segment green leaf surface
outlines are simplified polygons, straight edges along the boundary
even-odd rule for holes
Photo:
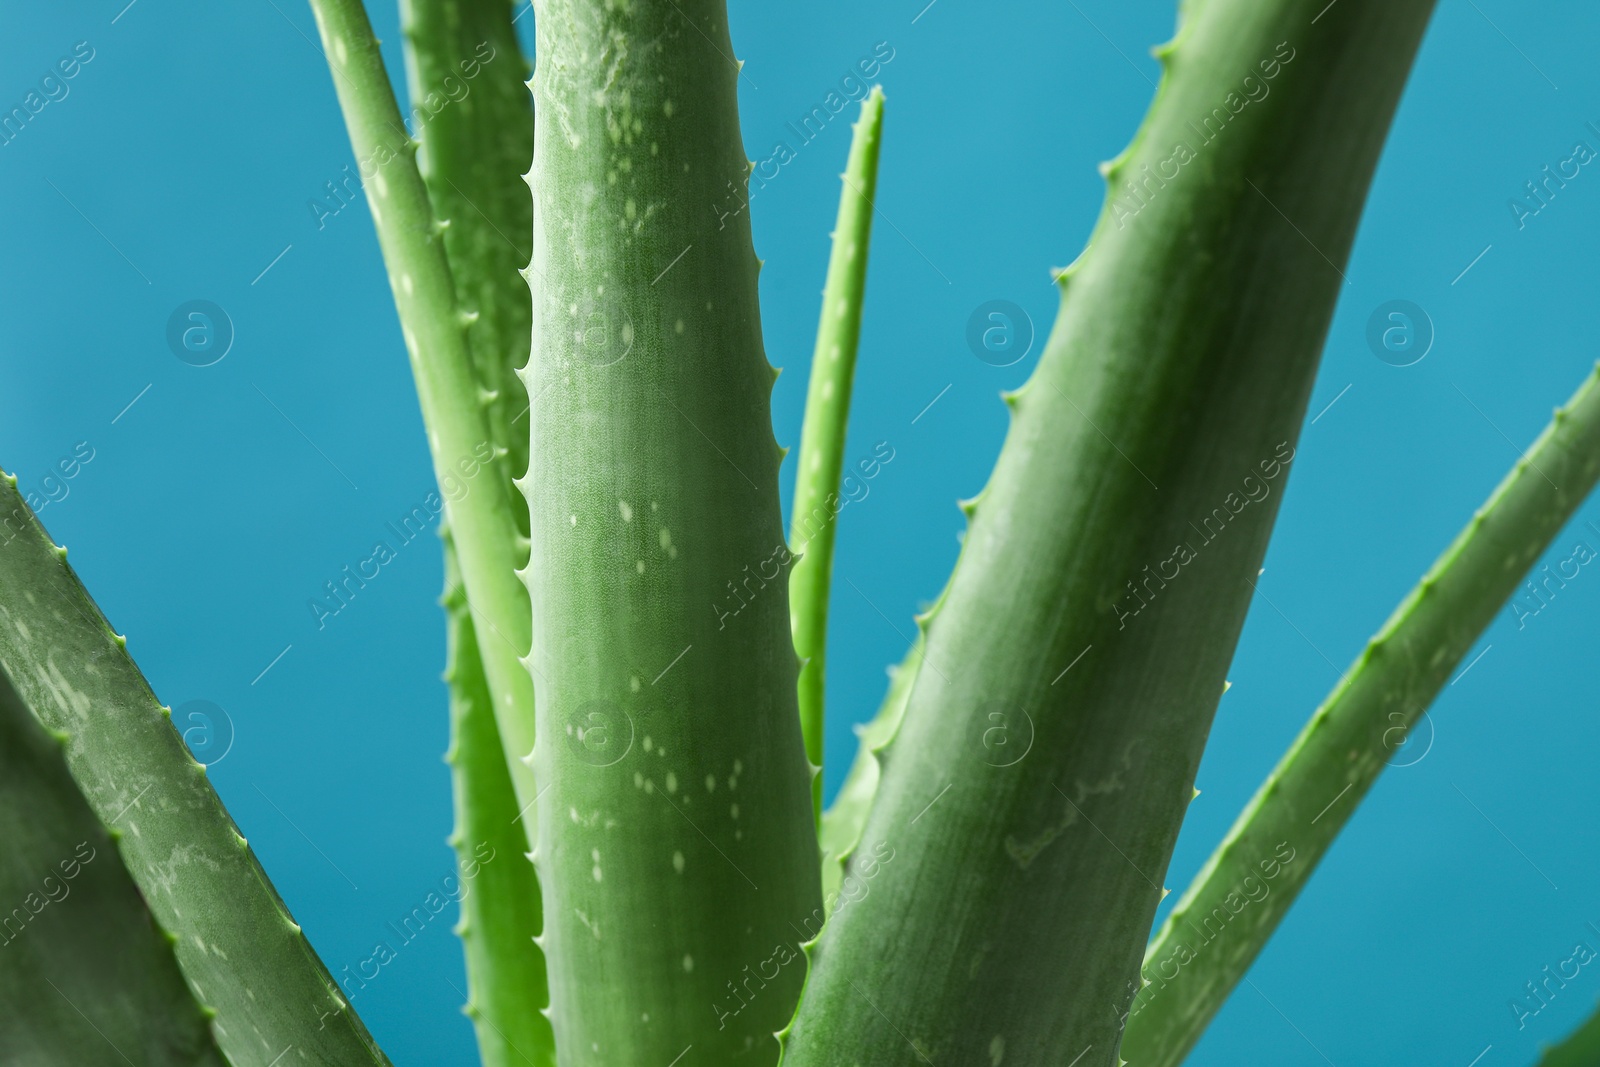
[[[402,21],[411,101],[410,125],[420,146],[417,161],[436,217],[445,222],[444,245],[460,308],[472,320],[466,333],[493,443],[507,455],[499,466],[520,533],[527,535],[527,506],[510,482],[527,467],[527,399],[518,374],[528,357],[531,322],[530,293],[520,274],[530,258],[532,207],[524,177],[532,157],[534,116],[526,81],[529,72],[515,35],[512,0],[402,0]],[[469,476],[458,468],[455,484],[465,484]]]
[[[962,553],[945,595],[924,620],[927,647],[898,734],[883,752],[880,787],[850,869],[857,886],[838,903],[814,951],[802,1003],[784,1041],[786,1067],[880,1066],[922,1063],[1111,1066],[1179,825],[1271,528],[1369,180],[1432,4],[1426,0],[1344,0],[1330,9],[1287,0],[1214,0],[1190,6],[1176,43],[1159,50],[1165,78],[1131,149],[1105,169],[1111,192],[1085,255],[1062,275],[1062,309],[1031,381],[1011,398],[1012,426],[990,482],[974,506]]]
[[[471,319],[467,339],[492,441],[503,461],[497,464],[520,535],[527,534],[527,506],[512,482],[527,466],[527,399],[517,372],[527,361],[531,317],[529,291],[521,276],[531,241],[531,205],[524,179],[534,146],[532,105],[509,0],[402,0],[402,13],[412,108],[410,123],[420,142],[418,162],[436,217],[447,222],[443,242],[460,303]],[[518,802],[509,763],[523,753],[504,751],[475,623],[468,606],[453,545],[446,537],[446,606],[448,612],[452,739],[450,755],[457,819],[452,839],[467,892],[458,929],[466,951],[469,999],[465,1012],[473,1019],[484,1067],[555,1064],[544,960],[535,940],[542,926],[542,904],[527,833],[534,819]],[[471,461],[440,485],[447,498],[470,492],[477,465]],[[526,541],[517,544],[516,566],[525,563]]]
[[[879,754],[898,731],[924,647],[920,632],[911,651],[900,665],[890,669],[890,685],[882,705],[873,720],[856,728],[859,741],[857,754],[832,804],[822,816],[819,838],[823,854],[823,894],[825,906],[830,910],[841,886],[845,865],[859,841],[878,789],[881,773]]]
[[[45,727],[67,735],[66,762],[99,820],[120,834],[119,852],[161,927],[173,935],[178,962],[196,996],[217,1013],[212,1028],[232,1067],[265,1067],[289,1053],[310,1067],[388,1064],[289,914],[173,724],[109,624],[24,502],[12,476],[0,477],[0,665]]]
[[[1138,1067],[1172,1067],[1182,1061],[1270,937],[1365,794],[1387,766],[1415,761],[1430,742],[1424,732],[1409,746],[1410,733],[1539,555],[1543,553],[1600,479],[1600,377],[1592,374],[1366,646],[1307,724],[1176,905],[1146,951],[1143,972],[1146,983],[1128,1021],[1123,1057]]]
[[[0,900],[0,1000],[7,1008],[0,1026],[0,1062],[10,1067],[122,1067],[131,1062],[154,1067],[226,1067],[210,1033],[208,1018],[187,987],[166,934],[156,925],[106,830],[80,792],[67,767],[60,744],[40,726],[4,674],[0,673]]]
[[[564,1066],[772,1064],[778,1052],[772,1034],[790,1016],[802,977],[796,942],[808,921],[820,926],[819,859],[795,689],[798,664],[789,632],[788,569],[778,490],[781,451],[771,433],[770,394],[775,375],[763,353],[736,97],[737,71],[722,0],[623,5],[597,0],[539,0],[534,94],[539,119],[534,158],[533,354],[524,382],[533,401],[530,473],[523,486],[532,514],[532,553],[526,575],[534,611],[532,665],[539,688],[537,770],[550,791],[538,807],[537,862],[546,903],[545,947],[559,1060]]]
[[[447,586],[457,592],[446,595],[450,655],[445,674],[450,688],[452,743],[447,759],[453,772],[456,824],[451,839],[465,892],[458,931],[466,952],[469,997],[465,1012],[473,1020],[483,1067],[552,1067],[556,1063],[552,1030],[543,1010],[549,1002],[544,958],[535,941],[542,927],[542,907],[536,872],[525,856],[530,850],[525,828],[532,824],[532,813],[520,813],[495,720],[472,620],[460,595],[453,550],[446,541]]]
[[[1545,1049],[1537,1063],[1537,1067],[1600,1067],[1600,1013],[1593,1015],[1558,1044]]]
[[[872,218],[874,211],[883,114],[883,94],[876,86],[862,103],[845,170],[812,365],[796,473],[791,548],[799,558],[791,574],[791,625],[795,648],[802,661],[798,682],[798,699],[807,758],[813,766],[813,805],[820,824],[821,812],[827,622],[837,518],[841,507],[839,496],[851,396],[863,310]]]

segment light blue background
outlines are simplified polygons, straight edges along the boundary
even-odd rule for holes
[[[430,491],[430,466],[390,295],[364,203],[316,227],[306,202],[353,160],[304,0],[9,5],[0,42],[0,101],[8,111],[81,39],[96,58],[1,152],[0,463],[33,484],[83,440],[96,454],[42,516],[167,703],[208,698],[230,711],[238,738],[213,775],[221,794],[330,968],[354,963],[452,869],[446,743],[439,554],[429,539],[410,547],[319,633],[305,602]],[[1343,667],[1593,365],[1600,173],[1590,166],[1519,232],[1506,202],[1600,123],[1600,9],[1573,1],[1443,0],[1378,171],[1311,407],[1339,401],[1305,432],[1274,541],[1167,885],[1180,890]],[[997,392],[1023,382],[1038,353],[1005,370],[981,364],[962,341],[968,314],[984,300],[1009,299],[1028,309],[1042,340],[1056,307],[1046,271],[1077,256],[1103,199],[1095,164],[1124,147],[1150,99],[1158,68],[1146,51],[1172,31],[1171,3],[822,0],[795,6],[734,0],[746,146],[757,159],[880,41],[892,46],[880,203],[849,455],[888,440],[896,457],[841,519],[830,674],[830,790],[854,751],[847,724],[870,716],[912,629],[911,612],[938,592],[957,553],[958,499],[980,490],[1007,425]],[[1580,939],[1600,948],[1600,879],[1592,790],[1600,736],[1592,668],[1600,632],[1600,578],[1587,569],[1522,631],[1506,613],[1484,639],[1485,655],[1434,707],[1432,751],[1382,780],[1192,1060],[1199,1065],[1520,1064],[1577,1022],[1600,995],[1600,974],[1588,968],[1520,1032],[1507,1002]],[[753,201],[769,356],[786,370],[775,395],[778,440],[794,445],[848,127],[841,117]],[[354,1003],[398,1065],[473,1063],[460,949],[442,921],[417,938]],[[232,353],[205,370],[175,360],[162,338],[169,312],[192,297],[222,304],[238,329]],[[1438,329],[1432,353],[1407,369],[1380,363],[1363,341],[1371,309],[1399,297],[1424,306]],[[392,71],[401,70],[394,9],[374,10]],[[1577,523],[1549,559],[1600,535]]]

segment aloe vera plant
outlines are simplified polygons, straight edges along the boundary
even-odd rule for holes
[[[944,590],[927,612],[831,808],[822,804],[828,612],[852,392],[860,349],[887,101],[864,86],[846,160],[794,468],[774,435],[750,212],[717,208],[748,197],[733,36],[723,1],[534,0],[535,64],[524,60],[508,0],[402,0],[406,83],[430,120],[409,128],[362,0],[310,0],[389,276],[444,505],[446,665],[459,864],[478,873],[460,918],[471,1017],[485,1067],[976,1064],[1169,1067],[1182,1061],[1282,919],[1394,750],[1600,478],[1600,380],[1585,381],[1335,686],[1156,931],[1165,876],[1275,519],[1370,179],[1433,6],[1430,0],[1192,0],[1184,5],[1150,112],[1126,151],[1104,167],[1108,195],[1087,250],[1055,279],[1060,313],[1028,384],[1006,396],[1011,426]],[[9,477],[0,483],[0,891],[24,904],[0,923],[0,1058],[8,1064],[339,1065],[388,1063],[284,905],[117,636]],[[1593,1022],[1546,1055],[1549,1067],[1595,1062]],[[1237,918],[1236,886],[1270,865],[1278,891]],[[795,489],[787,536],[779,496],[786,477]],[[1242,78],[1274,86],[1243,103]]]

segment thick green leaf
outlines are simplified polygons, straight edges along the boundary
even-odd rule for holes
[[[845,170],[812,365],[796,475],[791,547],[799,558],[791,574],[791,626],[796,651],[802,661],[798,684],[798,698],[807,758],[813,766],[813,805],[820,824],[822,788],[827,620],[840,485],[853,380],[861,326],[872,218],[874,212],[883,109],[883,93],[875,87],[863,102]]]
[[[0,1062],[10,1067],[121,1067],[130,1062],[157,1067],[225,1067],[205,1015],[186,986],[168,937],[156,924],[122,862],[111,835],[86,802],[66,766],[61,745],[41,728],[4,675],[0,675],[0,905],[0,995],[6,1016],[0,1023]]]
[[[532,403],[531,466],[524,486],[532,516],[532,555],[526,574],[534,611],[532,664],[539,687],[537,769],[549,792],[538,808],[537,863],[547,906],[544,936],[557,1047],[563,1066],[772,1064],[778,1052],[771,1035],[791,1013],[802,975],[793,943],[806,921],[820,922],[817,841],[795,691],[797,665],[789,631],[788,569],[778,490],[780,454],[769,423],[773,371],[764,359],[748,213],[742,207],[748,173],[735,104],[737,73],[722,0],[621,4],[598,0],[539,0],[535,90],[533,355],[525,381]]]
[[[66,762],[100,821],[120,831],[119,852],[161,927],[176,937],[176,956],[191,987],[215,1015],[215,1038],[233,1067],[265,1067],[291,1051],[299,1063],[320,1067],[387,1063],[290,915],[171,722],[169,710],[160,704],[114,632],[24,502],[12,476],[0,477],[0,514],[5,540],[0,556],[0,665],[45,727],[67,734]]]
[[[898,734],[883,753],[880,788],[850,869],[856,888],[837,905],[815,949],[801,1006],[785,1041],[787,1067],[940,1063],[1115,1065],[1123,1015],[1137,988],[1139,958],[1281,493],[1368,182],[1431,6],[1429,0],[1344,0],[1330,9],[1288,0],[1214,0],[1190,6],[1176,43],[1159,51],[1165,79],[1130,150],[1106,169],[1111,193],[1087,252],[1062,277],[1062,309],[1032,381],[1012,399],[1013,424],[993,475],[976,508],[948,591],[925,620],[926,648]]]
[[[1145,952],[1144,987],[1128,1021],[1123,1056],[1138,1067],[1172,1067],[1182,1061],[1276,928],[1367,791],[1388,764],[1414,759],[1400,747],[1477,639],[1600,479],[1600,378],[1592,374],[1368,644],[1310,720],[1185,893]]]

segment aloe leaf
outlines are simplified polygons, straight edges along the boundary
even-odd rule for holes
[[[5,842],[0,871],[0,901],[11,910],[0,914],[0,1003],[7,1004],[7,1016],[0,1028],[0,1061],[11,1067],[121,1067],[131,1061],[158,1067],[225,1067],[205,1014],[185,983],[167,935],[156,924],[117,853],[113,838],[82,796],[63,759],[62,745],[43,730],[4,675],[0,672],[0,840]]]
[[[191,757],[169,718],[115,633],[22,499],[13,476],[0,477],[0,508],[6,541],[0,555],[0,666],[46,728],[67,734],[66,759],[78,786],[103,824],[121,832],[118,850],[161,927],[174,936],[177,959],[195,995],[216,1012],[212,1030],[232,1067],[265,1067],[292,1050],[297,1062],[334,1067],[388,1063],[339,991],[223,807],[200,764]]]
[[[459,305],[471,320],[467,335],[494,445],[506,450],[507,462],[500,465],[520,533],[527,535],[526,505],[509,480],[527,469],[527,398],[517,372],[527,360],[531,322],[530,294],[520,275],[530,255],[531,205],[524,179],[533,151],[533,109],[525,82],[528,72],[512,23],[512,0],[401,0],[412,129],[420,146],[417,161],[436,217],[447,222],[443,239]]]
[[[544,960],[535,942],[542,925],[541,899],[535,870],[522,858],[530,851],[525,828],[532,819],[519,813],[496,723],[471,616],[462,599],[453,550],[446,541],[449,659],[445,674],[451,695],[452,746],[446,758],[453,772],[456,824],[451,838],[465,890],[457,932],[466,949],[469,1000],[464,1011],[474,1022],[483,1067],[551,1067],[555,1062],[553,1034],[541,1010],[549,1003]]]
[[[1600,1063],[1600,1013],[1593,1015],[1558,1044],[1544,1049],[1536,1067],[1597,1067]]]
[[[1062,307],[1033,379],[1010,399],[1013,421],[995,470],[973,511],[961,556],[946,593],[922,621],[927,644],[898,733],[883,753],[880,787],[839,901],[810,957],[806,989],[785,1043],[785,1065],[953,1063],[1114,1065],[1122,1015],[1137,989],[1139,959],[1274,516],[1369,180],[1432,4],[1427,0],[1345,0],[1330,9],[1287,0],[1214,0],[1188,6],[1176,43],[1159,50],[1165,78],[1131,149],[1106,168],[1111,193],[1085,255],[1061,276]]]
[[[1600,478],[1600,377],[1591,375],[1372,639],[1319,707],[1183,895],[1145,952],[1144,987],[1128,1021],[1123,1056],[1140,1067],[1170,1067],[1180,1062],[1262,949],[1357,806],[1478,638]],[[1260,886],[1269,888],[1265,898],[1253,897]]]
[[[539,0],[535,79],[533,354],[523,381],[532,400],[531,468],[523,485],[532,518],[532,554],[525,574],[534,611],[532,664],[539,686],[537,770],[550,792],[538,807],[537,864],[545,896],[552,1021],[562,1065],[773,1063],[778,1049],[771,1035],[791,1014],[802,974],[791,944],[806,921],[820,923],[818,847],[796,697],[797,662],[789,630],[788,563],[778,495],[780,452],[769,423],[773,370],[764,358],[748,212],[741,209],[748,173],[735,107],[738,75],[721,0],[622,5],[601,0]]]
[[[531,312],[528,289],[519,275],[530,254],[531,205],[523,178],[534,147],[532,105],[508,0],[402,0],[413,126],[420,143],[418,162],[436,216],[448,222],[443,241],[459,301],[472,319],[468,339],[492,440],[505,461],[497,464],[521,536],[527,534],[527,508],[511,482],[527,463],[526,395],[516,371],[527,361]],[[446,595],[450,651],[446,674],[451,694],[452,747],[447,759],[453,772],[457,821],[452,840],[464,880],[473,871],[458,928],[467,955],[468,1003],[484,1067],[555,1063],[553,1035],[541,1010],[549,1003],[544,958],[535,941],[542,927],[541,900],[535,870],[522,858],[531,851],[526,832],[533,819],[519,806],[503,747],[473,619],[465,597],[454,547],[446,536]],[[463,478],[442,485],[448,497],[455,486],[471,485]],[[485,855],[511,857],[500,863],[485,863]],[[526,547],[522,542],[516,564],[524,564]]]
[[[813,767],[813,806],[820,825],[824,750],[825,665],[828,609],[841,477],[853,380],[860,335],[881,136],[884,97],[876,86],[864,100],[853,133],[834,233],[811,371],[796,476],[791,545],[799,559],[791,574],[791,624],[795,649],[802,661],[798,684],[800,716],[807,757]]]
[[[877,791],[881,773],[879,755],[898,730],[924,646],[920,632],[911,651],[900,665],[890,669],[890,685],[880,710],[871,721],[856,728],[859,740],[857,754],[832,804],[822,816],[819,835],[823,858],[822,892],[825,904],[836,897],[842,882],[844,867],[859,841]]]
[[[509,764],[520,804],[529,805],[538,794],[527,761],[533,745],[533,691],[523,658],[530,642],[530,617],[525,590],[512,574],[525,555],[506,477],[462,476],[487,461],[507,462],[503,447],[495,443],[467,335],[474,317],[460,309],[442,234],[415,158],[417,147],[406,131],[367,15],[361,0],[311,0],[385,261],[415,379],[434,466],[459,560],[465,594],[473,616],[503,744],[513,756]]]

